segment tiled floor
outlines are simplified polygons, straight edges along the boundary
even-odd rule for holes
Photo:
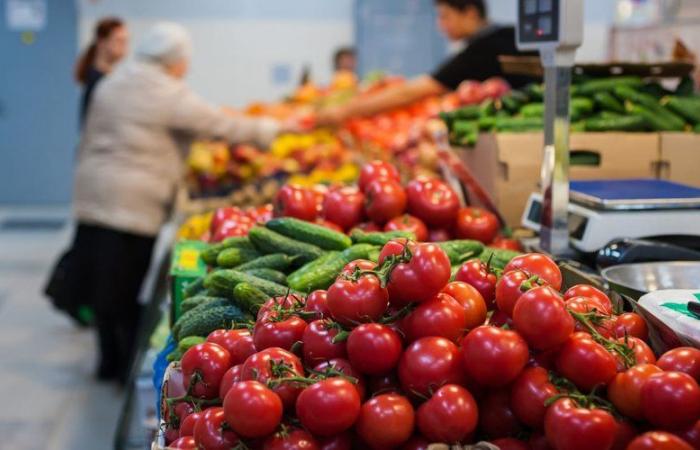
[[[64,316],[53,309],[41,293],[47,274],[57,255],[65,246],[70,234],[68,227],[58,231],[0,231],[0,399],[0,449],[45,450],[112,450],[113,435],[122,401],[122,394],[115,385],[96,383],[92,377],[95,361],[94,337],[91,331],[78,329]]]

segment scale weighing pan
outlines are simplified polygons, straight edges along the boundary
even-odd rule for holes
[[[609,267],[601,271],[602,276],[615,291],[638,300],[641,296],[654,291],[664,289],[700,289],[700,262],[674,261],[672,262],[658,262],[625,264]]]
[[[700,208],[700,189],[685,185],[663,180],[651,179],[625,179],[621,180],[598,180],[570,181],[570,200],[578,204],[599,210],[627,211],[634,210],[694,209]]]

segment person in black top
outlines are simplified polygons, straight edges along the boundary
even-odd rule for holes
[[[102,77],[110,72],[113,68],[127,53],[129,38],[127,28],[120,19],[111,17],[100,20],[96,25],[92,41],[75,65],[75,80],[84,87],[80,107],[80,124],[84,123],[93,90]]]
[[[386,89],[375,94],[355,99],[345,105],[327,108],[319,112],[317,119],[320,124],[336,124],[353,117],[373,115],[388,110],[408,105],[426,97],[443,94],[451,90],[455,90],[462,81],[467,80],[483,81],[491,77],[502,77],[514,87],[519,87],[533,80],[520,76],[513,76],[503,73],[498,59],[500,55],[518,55],[514,28],[494,25],[489,22],[484,0],[435,0],[439,26],[443,34],[451,41],[465,41],[465,48],[444,63],[430,75],[423,75],[391,88]]]

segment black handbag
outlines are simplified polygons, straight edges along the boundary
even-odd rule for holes
[[[59,257],[59,258],[54,266],[48,281],[44,289],[44,293],[50,300],[53,306],[69,315],[79,326],[86,327],[90,325],[92,321],[92,307],[83,303],[79,300],[80,297],[75,280],[81,278],[76,274],[77,266],[75,259],[75,252],[71,247]]]

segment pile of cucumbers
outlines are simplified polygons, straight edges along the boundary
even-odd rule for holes
[[[571,89],[570,114],[573,132],[595,132],[618,131],[628,132],[663,131],[693,131],[700,134],[700,96],[693,94],[693,84],[690,78],[683,79],[675,91],[668,91],[656,82],[648,82],[637,76],[619,76],[606,78],[576,80]],[[521,90],[514,90],[496,100],[489,99],[479,105],[471,105],[441,115],[450,130],[450,140],[453,145],[472,146],[477,143],[479,131],[511,133],[537,131],[543,129],[544,109],[544,85],[532,83]]]
[[[316,224],[288,217],[273,218],[264,225],[254,226],[246,237],[233,237],[211,245],[200,256],[212,268],[207,275],[187,285],[181,308],[182,313],[173,326],[173,336],[178,342],[191,336],[205,336],[215,329],[242,326],[252,321],[261,305],[270,298],[290,294],[305,295],[315,290],[329,288],[347,263],[360,259],[378,260],[381,247],[393,238],[416,239],[412,233],[403,231],[381,232],[366,232],[356,229],[347,235]],[[471,240],[454,240],[437,244],[447,253],[454,268],[458,268],[466,260],[477,257],[488,258],[494,266],[501,268],[518,253],[505,250],[487,249],[480,242]]]

